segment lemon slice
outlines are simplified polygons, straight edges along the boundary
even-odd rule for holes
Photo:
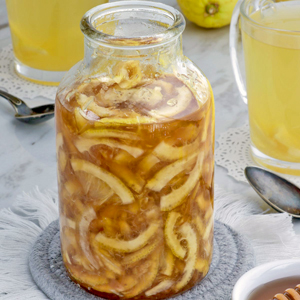
[[[206,227],[205,231],[203,235],[203,240],[207,240],[209,238],[210,234],[211,233],[213,228],[214,222],[213,218],[212,217]]]
[[[151,170],[152,167],[160,161],[157,157],[152,154],[148,154],[150,155],[145,156],[141,161],[138,166],[138,169],[142,171],[144,173],[146,173]]]
[[[153,150],[153,155],[164,161],[169,161],[181,159],[187,156],[199,151],[199,141],[197,138],[195,141],[191,143],[184,146],[178,147],[177,147],[170,145],[163,141]]]
[[[75,141],[75,145],[78,150],[82,153],[86,151],[89,151],[91,147],[99,145],[104,145],[108,146],[112,148],[116,148],[124,150],[134,157],[135,158],[136,158],[140,156],[145,152],[141,148],[130,146],[112,139],[105,139],[105,138],[97,140],[93,139],[89,139],[79,138],[79,139]]]
[[[127,292],[124,293],[125,297],[127,298],[131,298],[137,295],[138,295],[150,287],[153,283],[156,278],[158,271],[159,267],[160,257],[159,252],[153,252],[150,256],[149,260],[150,262],[148,271],[146,273],[135,287]]]
[[[117,290],[119,292],[123,292],[128,290],[132,288],[137,284],[138,284],[138,278],[137,278],[134,276],[126,275],[128,276],[123,276],[117,281],[120,283],[121,287],[118,287]]]
[[[156,240],[148,245],[137,251],[124,257],[123,262],[126,265],[133,264],[145,258],[156,249],[158,245],[161,241],[160,239],[156,239]]]
[[[148,297],[154,295],[155,295],[169,289],[174,283],[174,281],[170,280],[165,280],[159,283],[159,284],[155,286],[151,289],[147,291],[146,291],[145,295]]]
[[[188,168],[196,159],[197,153],[188,157],[174,162],[163,168],[158,172],[157,172],[151,180],[149,180],[145,187],[155,191],[157,192],[161,191],[161,189],[165,187],[170,180],[177,175]]]
[[[113,68],[113,72],[114,76],[113,79],[120,87],[125,89],[129,89],[137,85],[142,79],[142,74],[140,64],[140,62],[136,60],[129,60],[131,61],[121,62],[117,63]]]
[[[190,103],[192,99],[192,94],[190,90],[185,86],[184,85],[180,87],[175,88],[178,94],[177,96],[173,98],[168,100],[168,105],[165,106],[159,109],[149,111],[149,115],[156,117],[161,116],[169,118],[174,116],[186,110]]]
[[[134,118],[102,118],[102,119],[97,121],[94,123],[95,127],[99,127],[105,125],[112,125],[116,126],[121,125],[140,125],[157,123],[157,121],[155,118],[151,118],[142,116],[137,116]]]
[[[135,133],[121,130],[113,129],[106,129],[103,128],[99,129],[89,129],[83,132],[82,135],[83,137],[90,138],[116,138],[123,139],[138,140],[140,139]]]
[[[99,265],[93,256],[93,255],[90,248],[88,236],[88,232],[89,226],[92,221],[97,218],[96,214],[93,208],[89,206],[84,212],[79,223],[79,236],[80,234],[79,242],[82,250],[84,254],[87,259],[95,269],[99,269]]]
[[[113,162],[108,163],[110,169],[114,174],[118,174],[119,178],[124,182],[128,185],[127,186],[139,194],[141,193],[145,184],[145,181],[137,174],[132,172],[130,169],[123,165],[117,164]]]
[[[207,273],[209,269],[209,265],[208,261],[200,258],[198,258],[196,262],[195,269],[196,267],[196,270],[204,274],[204,275],[207,274]]]
[[[81,282],[86,284],[92,287],[97,285],[106,284],[108,283],[108,281],[106,277],[99,275],[83,272],[81,269],[73,268],[70,271],[71,275],[77,282]]]
[[[186,254],[186,251],[180,243],[175,233],[175,232],[174,228],[177,221],[181,216],[180,213],[176,212],[170,212],[168,215],[165,225],[165,232],[164,230],[166,242],[169,247],[174,255],[183,260]]]
[[[203,154],[201,153],[198,157],[197,161],[194,168],[193,169],[190,173],[188,178],[184,184],[182,186],[166,195],[161,197],[161,199],[160,206],[162,211],[169,211],[182,204],[186,199],[188,195],[193,189],[197,183],[200,179],[202,164]]]
[[[63,147],[64,142],[63,135],[60,131],[58,134],[57,132],[56,139],[56,150],[58,151],[60,147]]]
[[[171,250],[167,247],[165,247],[164,255],[163,264],[161,271],[160,271],[163,275],[170,276],[172,275],[174,267],[174,257]]]
[[[87,110],[91,111],[97,115],[101,118],[103,117],[114,116],[118,113],[117,112],[116,110],[112,110],[108,108],[103,107],[96,104],[94,95],[89,97],[83,94],[76,94],[76,99],[82,110]]]
[[[191,279],[196,265],[198,247],[197,236],[191,225],[188,223],[184,223],[179,229],[179,231],[182,235],[183,239],[185,239],[187,243],[188,251],[185,268],[184,269],[182,277],[176,284],[174,288],[175,291],[178,291],[185,287]]]
[[[156,234],[160,226],[159,224],[153,223],[149,225],[149,227],[136,238],[135,239],[126,241],[127,240],[119,240],[107,237],[101,233],[98,233],[95,238],[97,242],[98,242],[104,247],[118,252],[129,253],[136,251],[140,249],[147,244],[150,239]]]
[[[83,171],[96,177],[100,179],[106,183],[120,198],[122,200],[123,204],[128,204],[134,202],[134,198],[131,192],[124,184],[120,179],[106,170],[87,161],[79,159],[72,158],[71,160],[71,164],[74,171]]]
[[[102,249],[99,247],[97,247],[95,241],[93,243],[95,251],[100,258],[104,265],[110,270],[114,273],[120,275],[124,274],[124,272],[121,264],[112,257],[108,252],[103,249]]]
[[[199,216],[197,215],[198,216],[194,217],[193,222],[195,224],[196,228],[200,235],[201,236],[203,236],[205,231],[205,226]]]

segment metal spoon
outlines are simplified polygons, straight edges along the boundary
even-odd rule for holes
[[[292,216],[296,218],[300,218],[300,189],[292,183],[285,179],[275,174],[261,168],[255,167],[245,167],[245,175],[251,186],[264,201],[276,210],[280,212],[286,212]]]
[[[15,118],[20,121],[26,123],[35,124],[44,122],[54,117],[54,104],[52,104],[44,105],[32,108],[29,108],[26,103],[22,100],[4,91],[0,90],[0,96],[8,100],[13,107],[16,113]]]

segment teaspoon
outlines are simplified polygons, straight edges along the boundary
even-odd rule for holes
[[[0,90],[0,96],[8,100],[13,107],[16,113],[15,118],[20,121],[26,123],[34,124],[41,123],[50,119],[54,117],[54,104],[49,104],[31,108],[27,106],[27,104],[22,100],[4,91]]]
[[[300,189],[292,183],[285,179],[279,176],[264,169],[256,167],[251,167],[249,166],[245,168],[245,175],[251,186],[264,201],[276,210],[280,212],[286,212],[292,216],[296,218],[300,218]]]

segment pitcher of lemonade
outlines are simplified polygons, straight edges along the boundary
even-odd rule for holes
[[[172,7],[159,3],[143,1],[122,1],[99,6],[87,12],[81,22],[81,29],[85,37],[85,57],[82,63],[71,69],[58,88],[56,103],[57,148],[60,209],[60,231],[63,261],[72,280],[91,293],[110,299],[163,299],[186,291],[204,278],[208,271],[212,257],[213,238],[214,158],[214,101],[209,82],[197,67],[183,55],[181,37],[185,24],[183,16]]]
[[[268,0],[245,0],[239,2],[233,14],[230,32],[230,48],[233,67],[238,87],[243,99],[248,105],[252,155],[256,162],[273,170],[288,174],[300,175],[300,1],[275,2]],[[245,64],[246,78],[246,89],[239,69],[237,57],[237,47],[239,35],[239,25],[241,25]],[[240,23],[238,22],[240,14]]]

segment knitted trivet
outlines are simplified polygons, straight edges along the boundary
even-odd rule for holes
[[[188,299],[195,300],[227,300],[231,299],[231,293],[234,285],[239,277],[254,266],[254,256],[252,248],[248,241],[242,236],[228,226],[216,220],[214,234],[214,247],[213,258],[209,273],[201,282],[190,290],[181,295],[174,297],[173,300],[184,300]],[[101,300],[102,298],[91,295],[70,280],[63,264],[61,253],[59,233],[59,225],[58,221],[53,221],[38,238],[34,245],[29,258],[29,265],[32,276],[38,287],[52,300],[81,300],[86,299]]]

